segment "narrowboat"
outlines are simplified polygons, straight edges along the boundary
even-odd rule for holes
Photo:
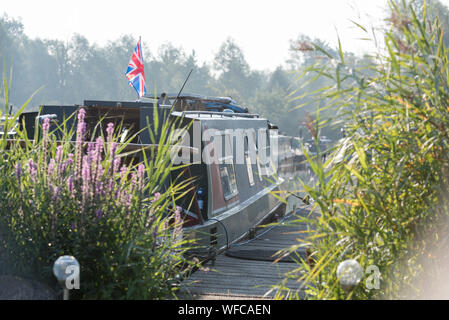
[[[229,97],[208,97],[191,94],[176,95],[162,94],[158,96],[147,96],[145,100],[136,102],[87,100],[81,105],[62,106],[56,105],[43,105],[40,112],[25,112],[19,118],[19,124],[25,123],[28,136],[33,137],[35,126],[46,117],[50,117],[53,125],[68,118],[67,126],[76,126],[77,119],[72,114],[82,107],[86,110],[86,120],[88,134],[93,132],[98,121],[121,123],[123,129],[130,135],[138,133],[130,146],[140,147],[152,144],[148,130],[143,130],[154,121],[156,115],[160,120],[177,119],[179,129],[183,132],[181,154],[175,161],[190,164],[182,169],[173,172],[173,177],[194,178],[194,189],[176,204],[183,209],[184,223],[183,234],[190,239],[195,239],[198,245],[197,254],[214,255],[228,248],[231,244],[248,235],[254,227],[274,215],[281,216],[285,214],[286,204],[274,195],[284,189],[293,169],[293,154],[289,137],[277,137],[277,127],[258,115],[249,113],[247,108],[242,107]],[[136,153],[134,161],[141,161],[143,156]],[[160,132],[155,134],[156,140]]]

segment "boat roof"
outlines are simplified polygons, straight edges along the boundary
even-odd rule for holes
[[[208,96],[190,93],[185,93],[178,96],[178,94],[174,93],[161,93],[161,95],[144,95],[144,98],[152,99],[156,99],[165,98],[170,100],[178,98],[180,99],[184,99],[197,101],[210,102],[214,102],[226,104],[235,104],[236,102],[230,97],[218,97]]]
[[[180,94],[180,95],[172,93],[162,93],[159,95],[145,95],[144,98],[155,100],[156,99],[162,104],[172,104],[178,101],[189,101],[193,103],[198,103],[202,105],[205,110],[219,112],[227,109],[235,112],[242,113],[248,113],[248,109],[238,104],[230,97],[217,97],[201,95],[189,93]]]
[[[222,119],[230,119],[228,118],[237,119],[254,119],[267,121],[266,119],[262,118],[257,114],[242,113],[228,112],[202,111],[192,111],[174,111],[171,113],[173,116],[182,117],[182,116],[187,118],[199,120]]]

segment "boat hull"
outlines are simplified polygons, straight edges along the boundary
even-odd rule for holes
[[[202,224],[184,228],[184,234],[185,238],[194,242],[195,249],[191,249],[190,253],[203,256],[210,257],[215,255],[225,250],[238,241],[248,236],[252,229],[264,222],[274,215],[281,216],[285,214],[286,207],[284,202],[280,201],[274,194],[280,190],[283,181],[282,180],[243,202],[236,205],[217,216],[209,219]]]

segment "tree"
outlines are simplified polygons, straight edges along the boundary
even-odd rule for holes
[[[216,90],[217,93],[223,92],[228,93],[234,93],[234,98],[237,98],[241,101],[247,101],[252,94],[254,94],[256,89],[260,87],[262,77],[261,73],[251,71],[248,63],[245,58],[242,50],[235,42],[232,38],[228,38],[221,46],[218,52],[215,56],[213,65],[215,70],[219,72]]]

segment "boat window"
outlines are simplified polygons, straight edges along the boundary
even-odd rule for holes
[[[225,200],[229,200],[238,194],[237,186],[236,181],[235,170],[233,160],[231,138],[231,134],[224,134],[225,139],[224,144],[224,149],[227,150],[221,154],[223,155],[227,155],[219,158],[219,168],[222,186],[224,196]],[[231,155],[227,151],[231,150]]]

